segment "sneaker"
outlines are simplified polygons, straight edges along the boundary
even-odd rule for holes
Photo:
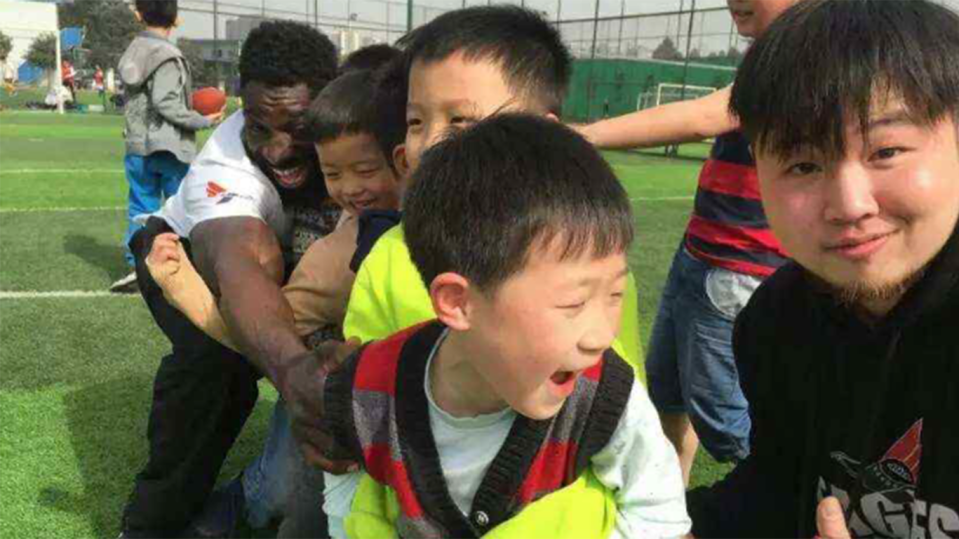
[[[245,495],[242,483],[242,476],[238,476],[225,486],[213,492],[207,501],[201,513],[193,521],[182,536],[191,538],[218,539],[236,537],[238,529],[245,518]]]
[[[137,293],[139,290],[136,273],[131,271],[129,274],[116,281],[109,286],[109,291],[115,293],[124,293],[128,294]]]

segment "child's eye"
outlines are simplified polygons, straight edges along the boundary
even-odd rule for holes
[[[420,126],[422,123],[421,119],[415,118],[411,118],[407,119],[407,127],[411,128]]]
[[[886,147],[878,150],[873,154],[872,159],[875,160],[884,160],[891,159],[897,156],[906,149],[899,147]]]
[[[800,162],[792,165],[787,168],[786,173],[790,175],[799,176],[805,176],[813,174],[819,171],[819,166],[810,162]]]
[[[373,175],[377,173],[381,169],[377,168],[371,168],[369,169],[359,169],[356,171],[359,175],[368,177]]]
[[[450,123],[451,125],[460,126],[476,122],[474,118],[469,116],[455,116],[451,118]]]
[[[579,310],[585,306],[585,301],[581,302],[561,305],[558,306],[559,309],[573,311]]]
[[[327,181],[333,181],[339,178],[339,174],[338,173],[328,172],[323,172],[324,176]]]

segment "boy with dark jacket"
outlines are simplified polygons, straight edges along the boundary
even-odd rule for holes
[[[124,241],[125,246],[141,226],[133,221],[138,216],[158,211],[163,201],[175,194],[196,153],[195,131],[213,126],[222,116],[222,112],[204,116],[191,109],[192,77],[190,66],[180,50],[169,38],[176,25],[178,8],[176,0],[136,0],[136,17],[147,27],[130,44],[119,61],[118,72],[124,85],[127,102],[124,108],[126,152],[124,166],[130,188],[128,202],[129,225]],[[130,292],[136,290],[133,255],[127,250],[126,259],[132,272],[111,285],[111,292]]]
[[[824,536],[942,537],[959,535],[959,468],[955,464],[959,443],[955,420],[959,411],[959,333],[959,236],[955,230],[959,213],[959,15],[927,0],[810,0],[787,11],[747,53],[732,91],[731,110],[739,117],[755,155],[764,208],[775,233],[794,260],[763,283],[737,321],[733,346],[744,391],[750,403],[752,453],[726,479],[710,488],[691,492],[688,500],[696,537],[810,537],[818,532]]]

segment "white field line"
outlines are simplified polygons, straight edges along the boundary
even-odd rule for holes
[[[15,169],[11,170],[5,169],[0,169],[0,175],[45,174],[64,174],[68,173],[81,174],[125,174],[124,169],[86,169],[78,167],[71,169]]]
[[[96,291],[63,290],[59,291],[0,291],[0,300],[9,299],[50,299],[73,298],[100,298],[104,297],[127,298],[139,298],[140,294],[119,294],[106,291]]]
[[[0,208],[0,214],[7,213],[28,213],[51,212],[83,212],[88,211],[92,212],[101,211],[119,211],[128,209],[124,206],[100,206],[98,207],[58,207],[36,208]]]

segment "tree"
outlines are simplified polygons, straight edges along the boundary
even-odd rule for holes
[[[208,62],[203,59],[201,47],[195,42],[186,38],[181,38],[176,42],[191,68],[193,79],[193,86],[197,88],[205,86],[216,86],[216,78],[215,67],[212,62]]]
[[[26,61],[43,69],[56,69],[56,57],[57,35],[48,32],[38,35],[31,44],[26,56]]]
[[[741,51],[734,47],[730,47],[726,53],[726,57],[732,61],[737,64],[742,60],[743,54]]]
[[[6,62],[7,59],[12,49],[12,39],[1,31],[0,32],[0,62]]]
[[[702,55],[698,48],[694,48],[690,51],[689,55],[689,59],[692,60],[698,60],[702,59]]]
[[[665,37],[661,43],[655,49],[652,54],[653,59],[677,61],[681,61],[683,57],[682,53],[677,49],[670,37]]]
[[[59,3],[58,8],[61,27],[77,26],[84,29],[84,39],[83,48],[89,50],[88,65],[97,65],[106,69],[116,66],[122,53],[142,27],[136,20],[130,8],[121,0],[76,0],[69,3]]]

